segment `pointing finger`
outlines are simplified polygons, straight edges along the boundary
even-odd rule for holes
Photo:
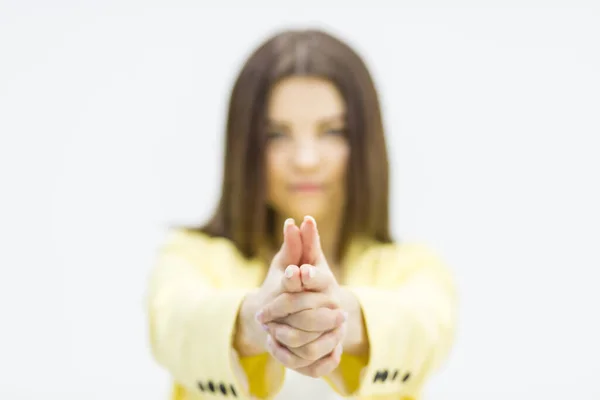
[[[302,241],[299,228],[295,224],[294,219],[290,218],[285,221],[283,230],[284,232],[284,238],[283,243],[279,251],[273,260],[282,270],[289,265],[298,265],[302,254]]]
[[[302,239],[302,263],[316,265],[321,262],[324,258],[321,247],[320,239],[316,222],[312,216],[305,216],[300,228]]]

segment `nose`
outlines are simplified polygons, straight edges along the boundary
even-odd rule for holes
[[[313,140],[303,141],[296,144],[293,159],[294,166],[300,170],[310,170],[315,169],[318,167],[320,160],[320,155],[317,147]]]

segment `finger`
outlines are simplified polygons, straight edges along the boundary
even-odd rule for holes
[[[310,365],[305,367],[297,368],[296,371],[304,375],[309,376],[315,378],[320,378],[324,376],[328,375],[336,369],[340,363],[341,357],[343,350],[341,342],[335,349],[332,353],[324,357]]]
[[[271,335],[267,335],[266,348],[273,358],[274,358],[286,367],[289,368],[294,369],[306,367],[312,363],[312,361],[304,360],[299,357],[295,355],[286,348],[273,339]]]
[[[299,268],[300,272],[303,289],[306,290],[322,292],[337,284],[334,276],[328,268],[318,268],[308,264],[304,264]]]
[[[289,265],[285,270],[284,274],[281,280],[282,292],[300,292],[303,290],[301,277],[300,276],[300,268],[295,265]]]
[[[306,310],[295,313],[277,321],[286,324],[294,328],[310,332],[322,332],[334,329],[341,325],[346,319],[345,313],[339,309],[330,309],[325,307],[314,310]]]
[[[321,262],[324,258],[322,250],[316,222],[312,216],[305,216],[300,228],[302,239],[302,263],[316,265]]]
[[[266,323],[281,319],[289,316],[293,314],[308,310],[316,310],[321,308],[336,309],[340,307],[340,303],[336,299],[329,295],[321,292],[312,292],[305,291],[297,293],[283,293],[279,295],[274,299],[263,307],[258,314],[260,319],[259,322]]]
[[[289,265],[299,265],[302,252],[302,241],[299,228],[295,224],[293,218],[289,218],[285,221],[283,230],[284,234],[284,237],[282,245],[279,251],[274,258],[274,263],[283,270],[285,268]]]
[[[308,332],[296,329],[284,324],[273,322],[266,324],[266,329],[269,333],[276,341],[289,349],[293,352],[292,349],[304,346],[314,341],[323,335],[321,332]]]
[[[304,359],[316,361],[331,353],[342,340],[345,334],[346,324],[342,324],[341,326],[331,331],[325,333],[313,341],[303,346],[294,348],[289,348],[289,350],[297,356]]]

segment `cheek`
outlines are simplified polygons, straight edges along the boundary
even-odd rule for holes
[[[272,201],[282,186],[282,182],[284,181],[285,169],[285,158],[282,152],[275,149],[268,149],[266,153],[266,163],[267,189]]]
[[[346,176],[347,166],[349,161],[350,151],[348,143],[341,143],[336,146],[329,149],[330,161],[331,170],[332,178],[337,180],[342,184]]]

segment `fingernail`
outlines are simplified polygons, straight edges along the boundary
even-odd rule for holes
[[[255,320],[260,323],[261,323],[261,319],[263,314],[262,310],[260,311],[258,311],[255,315]]]
[[[349,314],[349,313],[345,311],[342,313],[343,317],[343,321],[346,322],[348,320]]]
[[[295,222],[293,218],[289,218],[285,220],[284,225],[283,231],[285,235],[288,226],[295,224]]]
[[[266,324],[262,324],[261,326],[264,331],[268,331],[269,329],[267,325]]]
[[[316,268],[315,268],[311,266],[310,268],[309,266],[309,278],[314,278],[316,274]]]
[[[285,270],[285,275],[288,279],[292,277],[294,273],[294,269],[292,265],[289,265]]]
[[[316,222],[314,218],[312,216],[308,215],[307,214],[304,218],[304,221],[311,221],[316,227]]]

